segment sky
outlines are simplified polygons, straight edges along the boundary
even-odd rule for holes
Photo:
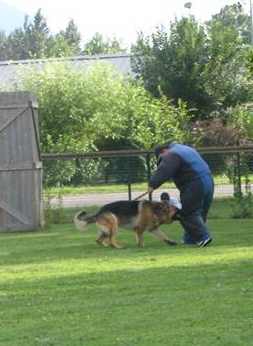
[[[65,28],[69,20],[73,18],[77,25],[84,41],[88,40],[93,36],[95,32],[100,32],[106,37],[116,37],[121,40],[126,46],[135,41],[137,32],[142,31],[146,34],[150,33],[158,26],[163,25],[168,26],[168,23],[176,17],[186,16],[192,14],[200,21],[204,21],[212,17],[211,15],[217,13],[223,6],[238,2],[233,0],[191,0],[192,6],[190,10],[183,6],[189,0],[127,0],[123,1],[119,0],[30,0],[3,0],[3,2],[14,7],[19,10],[33,16],[40,7],[43,14],[46,18],[50,29],[54,33]],[[245,10],[249,12],[249,4],[250,0],[242,0],[241,3],[245,6]]]

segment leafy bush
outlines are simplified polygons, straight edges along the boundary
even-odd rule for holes
[[[113,150],[119,149],[118,143],[123,140],[128,144],[127,148],[139,147],[148,149],[158,143],[171,139],[182,141],[187,141],[191,136],[189,129],[190,116],[185,104],[179,101],[178,107],[173,106],[169,100],[164,97],[159,100],[153,97],[146,91],[141,82],[137,83],[123,76],[112,67],[106,64],[97,63],[84,70],[78,70],[67,64],[49,63],[41,71],[26,67],[22,72],[21,82],[18,88],[29,90],[36,95],[39,103],[40,128],[42,148],[42,152],[78,152],[93,151],[99,149],[104,151],[109,141]],[[46,165],[45,180],[51,186],[58,182],[64,184],[76,179],[83,182],[88,182],[90,178],[100,175],[101,165],[88,165],[84,163],[79,166],[79,172],[74,163],[62,162],[54,166]],[[117,169],[123,162],[118,162],[114,168],[115,174],[118,175]],[[80,167],[85,168],[82,177]],[[136,165],[142,170],[143,164]],[[87,169],[89,173],[87,179]]]
[[[249,192],[245,194],[247,195],[241,196],[236,196],[232,206],[232,217],[237,219],[250,218],[253,216],[253,197],[252,193]]]

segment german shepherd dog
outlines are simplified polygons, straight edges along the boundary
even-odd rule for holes
[[[175,241],[169,239],[158,227],[163,224],[168,224],[172,222],[172,212],[168,204],[161,202],[149,201],[143,200],[145,201],[119,201],[107,204],[100,208],[97,213],[93,215],[89,215],[84,211],[77,213],[74,218],[75,227],[81,231],[85,230],[87,225],[92,223],[96,223],[99,233],[96,242],[101,245],[106,246],[111,246],[115,248],[123,248],[116,239],[119,227],[129,228],[135,231],[137,245],[140,247],[144,247],[143,232],[148,231],[160,240],[170,245],[177,245]]]

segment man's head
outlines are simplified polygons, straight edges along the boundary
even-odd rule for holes
[[[170,195],[166,192],[162,192],[160,196],[160,200],[163,201],[169,201],[170,199]]]
[[[169,151],[169,147],[171,143],[172,142],[168,142],[160,145],[157,145],[154,149],[154,153],[156,157],[157,161],[157,164],[159,164],[161,160],[163,154],[165,154]]]

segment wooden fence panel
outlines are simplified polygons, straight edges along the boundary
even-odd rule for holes
[[[42,167],[40,159],[37,104],[36,100],[31,94],[24,92],[18,92],[16,93],[0,93],[0,231],[5,230],[29,230],[38,228],[41,224],[42,216],[41,196],[42,184],[41,177]]]

